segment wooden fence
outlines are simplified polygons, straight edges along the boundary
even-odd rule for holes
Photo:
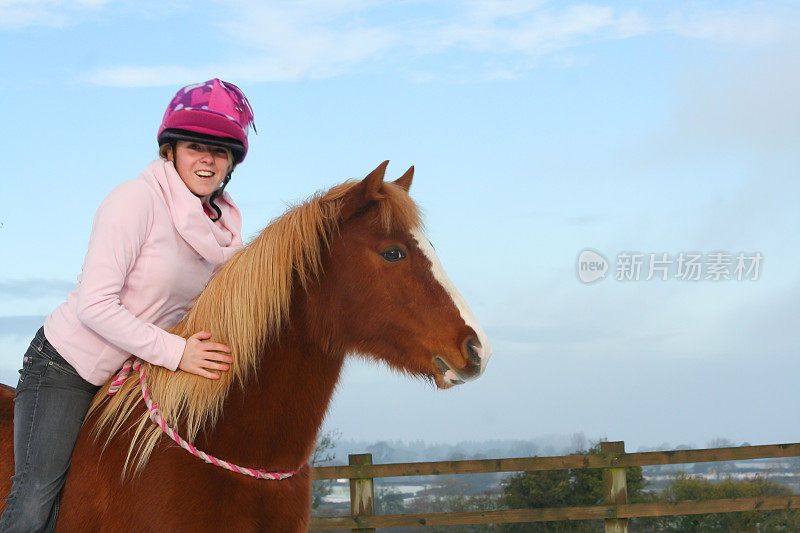
[[[604,519],[606,532],[626,532],[628,518],[771,510],[800,508],[800,495],[773,497],[757,497],[629,504],[627,500],[625,467],[792,457],[800,456],[800,443],[689,450],[625,453],[624,442],[601,442],[601,454],[434,462],[381,464],[373,465],[371,454],[349,455],[349,466],[318,467],[314,469],[315,479],[350,479],[351,517],[313,517],[310,530],[347,529],[366,532],[378,527],[388,528],[395,527],[512,523]],[[455,474],[557,470],[603,468],[604,505],[590,506],[418,514],[374,515],[373,479],[379,477],[420,476]]]

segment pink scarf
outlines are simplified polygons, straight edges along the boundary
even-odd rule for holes
[[[215,265],[221,265],[242,247],[241,233],[241,213],[228,193],[224,192],[215,202],[223,215],[215,223],[205,214],[201,199],[195,196],[184,183],[171,162],[158,159],[149,164],[139,177],[150,182],[159,193],[167,206],[174,226],[183,239],[205,259]]]

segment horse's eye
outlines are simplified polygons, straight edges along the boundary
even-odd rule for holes
[[[390,262],[396,262],[401,260],[406,257],[406,252],[402,248],[394,246],[380,253],[383,257],[383,258]]]

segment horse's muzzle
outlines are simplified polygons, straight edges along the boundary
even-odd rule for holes
[[[484,371],[488,357],[480,341],[475,337],[469,337],[462,343],[461,352],[466,364],[463,368],[459,368],[447,361],[444,357],[440,356],[434,357],[434,364],[441,372],[444,383],[448,386],[458,385],[478,378]]]

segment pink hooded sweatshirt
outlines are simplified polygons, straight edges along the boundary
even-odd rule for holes
[[[186,339],[164,331],[184,317],[195,297],[202,291],[214,270],[242,247],[240,212],[226,192],[216,202],[223,215],[214,223],[204,212],[201,201],[190,192],[171,163],[158,158],[138,178],[119,185],[107,196],[96,213],[88,249],[77,286],[46,320],[44,326],[46,338],[83,378],[96,385],[101,385],[120,368],[130,354],[157,365],[176,370],[185,347]]]

